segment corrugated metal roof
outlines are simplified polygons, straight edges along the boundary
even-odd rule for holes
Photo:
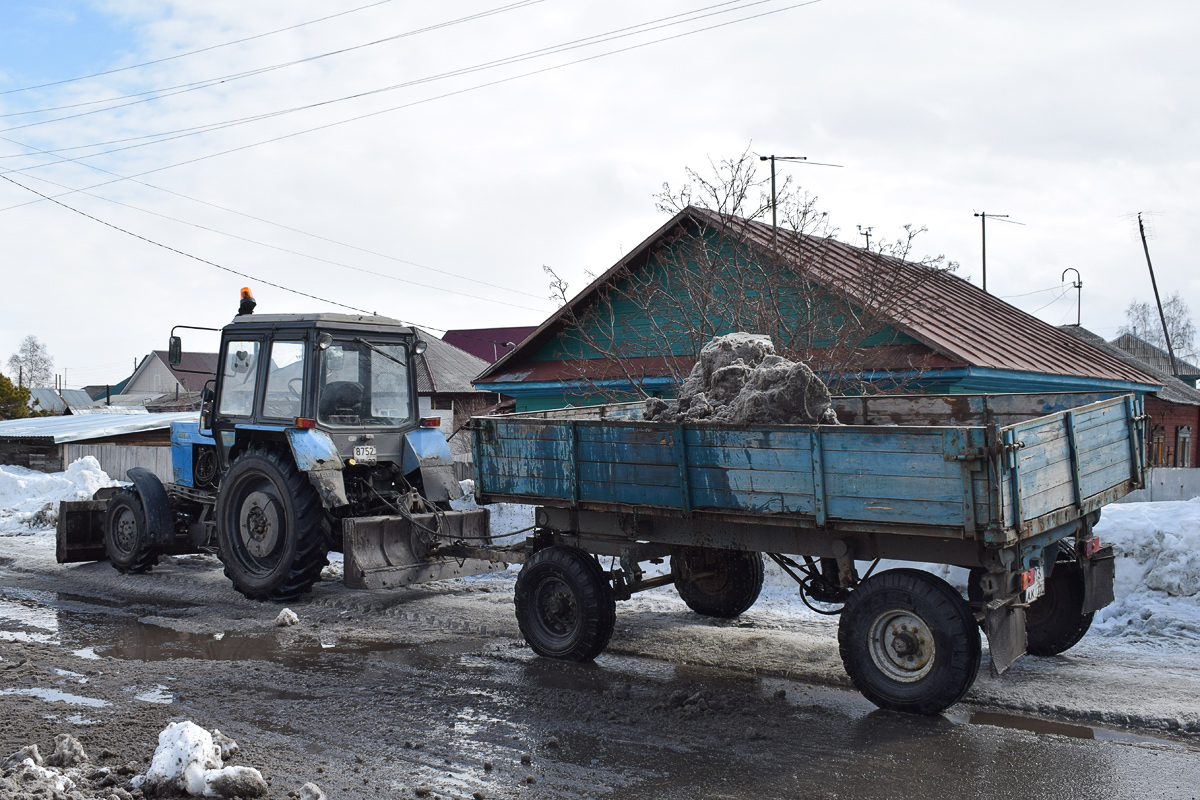
[[[79,389],[62,389],[59,393],[64,402],[73,410],[77,408],[82,408],[91,406],[94,402],[90,396],[85,390]]]
[[[417,375],[418,391],[424,393],[446,394],[473,393],[477,391],[472,384],[473,378],[488,366],[488,362],[473,355],[449,343],[418,330],[419,337],[427,343],[424,359],[427,369],[418,371]]]
[[[172,422],[198,419],[195,411],[186,413],[139,414],[94,414],[74,416],[47,417],[0,421],[0,439],[25,438],[50,438],[57,444],[80,441],[168,428]]]
[[[1200,407],[1200,392],[1171,375],[1152,365],[1141,362],[1139,358],[1113,343],[1107,342],[1101,337],[1084,328],[1073,325],[1063,325],[1059,329],[1128,363],[1133,364],[1157,377],[1162,386],[1161,390],[1151,393],[1164,401]]]
[[[1171,376],[1171,367],[1170,354],[1154,345],[1132,334],[1127,334],[1122,335],[1110,343],[1117,348],[1134,357],[1140,362]],[[1193,379],[1200,377],[1200,367],[1185,360],[1176,352],[1175,359],[1177,368],[1181,377]]]
[[[55,389],[46,387],[30,387],[28,390],[30,394],[29,406],[39,411],[49,411],[56,415],[60,415],[64,413],[67,407]]]
[[[807,237],[795,240],[780,228],[779,254],[807,272],[817,283],[857,304],[869,303],[872,283],[884,278],[905,281],[912,287],[909,307],[890,315],[895,327],[951,361],[975,367],[1101,379],[1147,385],[1161,385],[1153,375],[1085,343],[987,293],[963,279],[916,264],[878,255],[831,238]],[[704,226],[725,224],[715,213],[692,207],[683,210],[547,320],[519,346],[478,377],[478,384],[519,365],[525,352],[541,344],[563,326],[571,308],[578,312],[595,298],[600,287],[637,262],[672,229],[690,219]],[[767,224],[737,219],[736,224],[745,231],[745,241],[765,254],[772,254],[773,227]]]

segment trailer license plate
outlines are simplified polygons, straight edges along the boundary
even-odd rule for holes
[[[376,463],[377,455],[375,446],[368,445],[366,446],[355,446],[353,456],[355,462],[366,465],[372,465]]]
[[[1044,568],[1038,565],[1034,570],[1034,582],[1025,591],[1022,600],[1025,603],[1031,603],[1041,597],[1045,592],[1045,585]]]

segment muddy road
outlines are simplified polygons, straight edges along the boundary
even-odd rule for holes
[[[383,593],[356,593],[323,581],[309,599],[292,605],[300,623],[277,628],[278,606],[248,602],[233,592],[212,557],[179,558],[144,576],[120,576],[106,564],[54,565],[51,537],[0,538],[0,757],[34,742],[47,753],[56,734],[70,733],[82,741],[96,764],[144,770],[166,723],[186,719],[234,737],[242,747],[235,763],[260,768],[275,798],[294,796],[305,782],[316,782],[330,798],[427,797],[718,797],[877,798],[1035,796],[1076,797],[1195,797],[1200,783],[1200,742],[1193,660],[1168,661],[1124,687],[1093,684],[1091,656],[1041,660],[1000,679],[984,678],[966,702],[935,718],[918,718],[880,712],[845,686],[830,622],[787,619],[757,607],[736,623],[717,623],[694,616],[664,590],[619,606],[617,632],[610,652],[588,666],[537,659],[518,639],[511,609],[511,573]]]

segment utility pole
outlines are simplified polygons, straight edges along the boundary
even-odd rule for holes
[[[1017,222],[1009,220],[1007,214],[990,214],[986,212],[978,212],[973,215],[981,219],[982,253],[982,287],[985,292],[987,291],[986,276],[986,218],[990,218],[1002,220],[1011,224],[1024,225],[1024,223]]]
[[[1077,290],[1077,319],[1076,326],[1080,328],[1081,310],[1081,292],[1082,284],[1081,277],[1077,269],[1073,268],[1066,268],[1063,272],[1059,280],[1064,280],[1067,272],[1075,272],[1076,276],[1075,281],[1070,285]]]
[[[870,237],[874,227],[869,226],[865,228],[861,225],[857,225],[857,227],[859,234],[864,236],[866,240],[866,248],[869,252],[870,244]]]
[[[1140,211],[1137,216],[1139,231],[1148,267],[1165,340],[1171,364],[1171,372],[1176,377],[1180,376],[1178,370],[1163,309],[1158,290],[1148,248],[1147,240],[1142,219],[1142,215]]]
[[[816,162],[809,162],[806,157],[784,156],[772,155],[766,156],[759,156],[760,161],[770,161],[770,166],[772,233],[772,249],[777,250],[777,226],[775,160],[795,163],[842,168],[842,165],[831,164]]]

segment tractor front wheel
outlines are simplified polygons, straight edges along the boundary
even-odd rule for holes
[[[260,600],[290,601],[311,590],[327,561],[323,509],[317,492],[287,454],[275,449],[255,448],[238,457],[222,480],[216,506],[216,516],[220,558],[236,589],[248,598]]]

